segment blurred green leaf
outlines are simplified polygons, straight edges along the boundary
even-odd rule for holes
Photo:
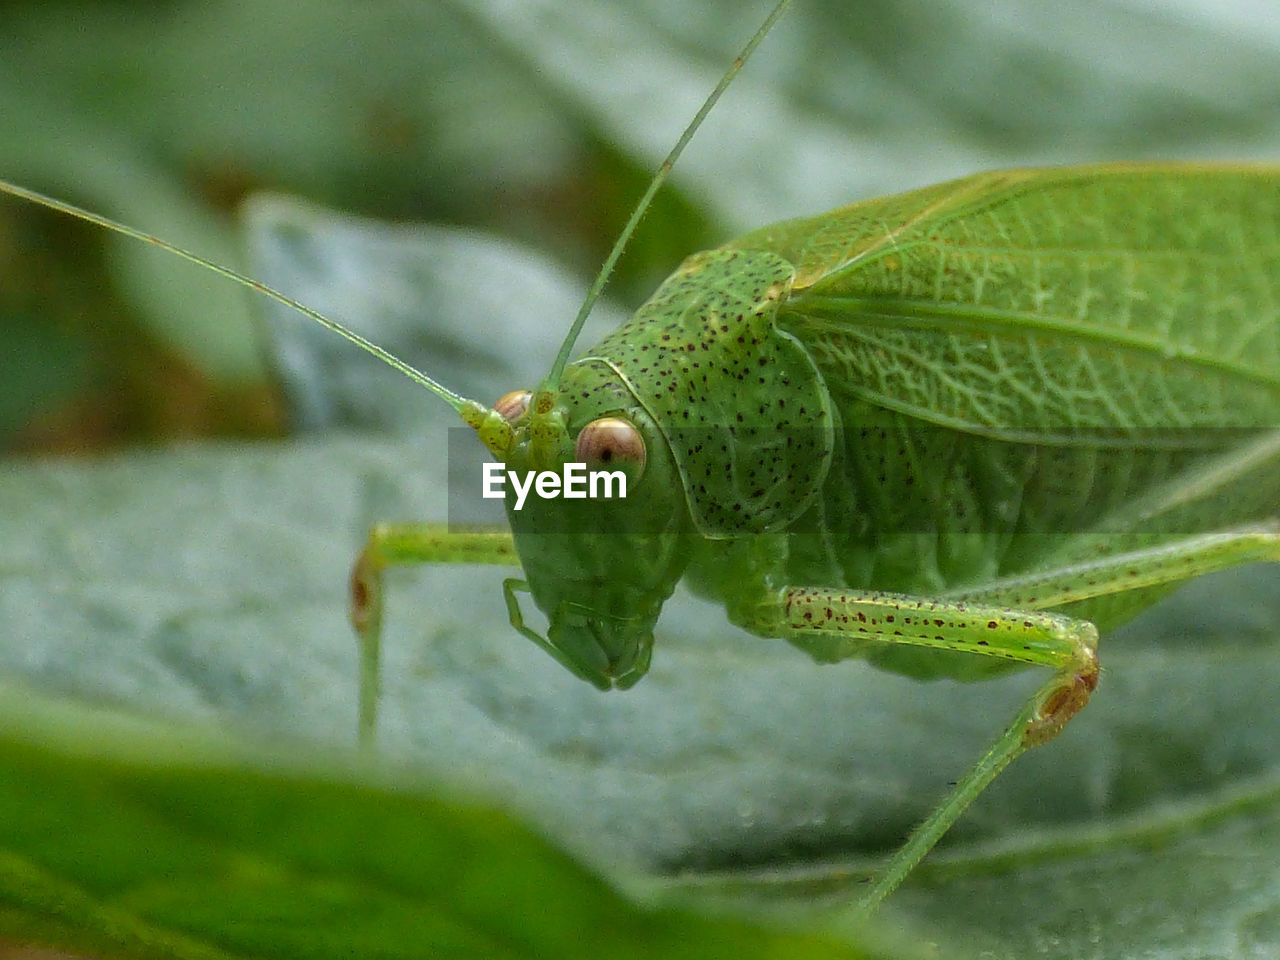
[[[256,765],[234,760],[228,745],[91,710],[46,705],[40,725],[31,722],[41,703],[26,692],[20,711],[13,690],[3,701],[6,732],[0,736],[0,933],[37,942],[130,957],[576,957],[866,957],[872,955],[834,942],[666,908],[637,908],[534,835],[498,812],[414,793],[346,782],[329,761],[257,757]]]

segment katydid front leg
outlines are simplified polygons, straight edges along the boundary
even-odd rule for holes
[[[791,586],[773,591],[769,599],[736,606],[733,618],[756,633],[788,639],[821,661],[830,662],[864,654],[871,644],[908,645],[1000,658],[1053,668],[1054,674],[1029,699],[1006,730],[887,864],[860,905],[870,913],[892,892],[990,782],[1026,749],[1052,740],[1087,702],[1098,682],[1097,629],[1090,621],[1036,609],[1175,583],[1210,572],[1260,560],[1280,561],[1280,528],[1268,523],[1166,542],[1159,545],[970,589],[961,597],[932,599],[880,593]],[[1020,601],[1031,603],[1023,607],[1001,606]]]
[[[451,532],[442,524],[413,524],[391,525],[381,524],[373,527],[351,571],[349,614],[359,640],[360,654],[359,716],[358,731],[361,745],[372,745],[376,730],[378,701],[380,693],[380,658],[383,605],[383,572],[387,567],[438,564],[520,565],[511,533],[507,531]]]

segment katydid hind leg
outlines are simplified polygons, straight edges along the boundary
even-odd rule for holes
[[[961,596],[931,599],[829,588],[785,588],[738,612],[738,619],[755,632],[786,638],[824,662],[865,655],[872,646],[914,646],[1051,667],[1053,673],[1020,710],[1006,730],[890,860],[862,902],[866,910],[874,909],[906,876],[990,782],[1023,751],[1052,740],[1087,703],[1099,680],[1098,633],[1091,621],[1044,611],[1049,607],[1141,590],[1256,561],[1280,561],[1280,529],[1273,523],[1261,523],[1234,530],[1191,536],[1128,552],[972,589]]]
[[[990,782],[1021,753],[1056,736],[1088,700],[1098,681],[1097,631],[1090,622],[1053,613],[1015,609],[978,603],[839,589],[791,587],[774,592],[770,598],[738,609],[741,624],[759,633],[786,638],[821,661],[831,662],[867,654],[872,647],[912,646],[1050,667],[1054,672],[1029,699],[1003,733],[883,868],[860,905],[869,912],[894,890]]]
[[[950,600],[1000,604],[1030,610],[1069,608],[1073,612],[1092,612],[1095,606],[1105,609],[1108,599],[1170,587],[1203,575],[1251,563],[1280,561],[1280,522],[1272,520],[1221,531],[1158,541],[1153,545],[1117,553],[1101,554],[1094,558],[1006,578],[947,595]]]
[[[380,670],[384,591],[383,574],[387,567],[447,564],[519,565],[510,532],[482,531],[450,531],[445,524],[381,524],[373,527],[353,566],[350,577],[349,616],[358,638],[360,679],[359,692],[358,735],[362,745],[371,745],[376,734],[378,704],[381,685]]]
[[[1021,608],[1058,609],[1110,625],[1139,611],[1176,584],[1218,570],[1251,562],[1276,560],[1276,538],[1280,531],[1280,431],[1268,431],[1228,450],[1202,460],[1111,515],[1101,518],[1096,530],[1057,537],[1058,548],[1043,555],[1032,570],[947,594],[950,599],[966,599]]]
[[[1092,620],[1114,623],[1135,614],[1175,585],[1205,574],[1250,563],[1280,561],[1280,523],[1272,514],[1280,455],[1280,434],[1273,433],[1202,463],[1105,520],[1106,532],[1062,539],[1063,547],[1038,570],[945,595],[946,600],[959,604],[992,604],[1036,611],[1056,609],[1091,619],[1074,621],[1085,626]],[[1050,741],[1087,702],[1098,680],[1096,660],[1089,671],[1060,670],[1030,699],[1012,723],[887,864],[862,902],[865,909],[872,910],[903,880],[956,819],[1006,765],[1031,746]]]

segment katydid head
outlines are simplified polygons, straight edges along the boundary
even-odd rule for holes
[[[602,688],[633,686],[648,669],[655,621],[688,562],[684,541],[693,531],[680,468],[665,437],[616,367],[595,357],[568,363],[577,337],[639,221],[693,133],[790,2],[779,0],[668,154],[608,255],[567,333],[547,377],[535,391],[519,390],[506,394],[492,408],[458,397],[416,371],[398,367],[451,404],[508,472],[507,513],[531,594],[550,622],[546,639],[518,623],[518,627],[573,672]],[[583,495],[570,494],[569,464],[623,478],[626,494],[597,496],[592,474]],[[561,478],[554,497],[545,495],[543,481],[557,472]],[[517,476],[525,479],[524,494],[515,489]]]
[[[648,669],[655,622],[683,571],[687,555],[682,542],[690,527],[682,498],[671,493],[680,489],[676,467],[660,431],[609,366],[586,359],[566,367],[557,386],[545,381],[535,392],[521,391],[506,395],[493,408],[509,415],[510,443],[499,455],[509,472],[505,506],[533,600],[549,620],[545,648],[575,674],[603,689],[633,686]]]

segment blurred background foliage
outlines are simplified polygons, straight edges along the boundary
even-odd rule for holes
[[[530,244],[588,281],[655,165],[764,10],[740,0],[572,0],[281,3],[264,0],[129,2],[8,2],[0,42],[0,175],[98,210],[243,268],[235,216],[244,198],[261,189],[292,193],[370,217],[477,228]],[[768,221],[992,167],[1139,158],[1273,159],[1280,122],[1280,11],[1262,0],[1076,0],[1052,5],[1016,0],[974,5],[960,0],[798,0],[680,164],[622,264],[611,295],[632,307],[686,254]],[[5,200],[0,215],[0,450],[80,450],[174,436],[280,434],[290,419],[269,382],[248,296],[225,282],[26,203]]]

